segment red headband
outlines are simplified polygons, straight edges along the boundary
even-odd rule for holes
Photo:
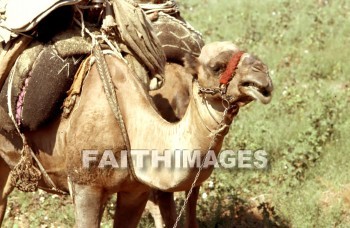
[[[226,85],[231,81],[234,76],[235,71],[239,63],[242,56],[242,55],[246,52],[240,51],[234,54],[233,55],[228,64],[225,71],[221,74],[220,80],[220,84],[222,84]]]

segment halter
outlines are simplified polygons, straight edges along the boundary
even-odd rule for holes
[[[226,68],[225,72],[222,73],[220,79],[220,84],[228,85],[230,81],[231,81],[235,74],[235,70],[236,70],[238,65],[240,61],[242,56],[245,53],[242,51],[238,51],[240,52],[235,53],[231,58]]]
[[[234,53],[229,62],[225,70],[220,76],[219,83],[219,87],[217,88],[207,88],[199,87],[199,94],[204,94],[215,95],[219,93],[221,97],[224,101],[228,102],[226,94],[227,94],[227,89],[229,85],[229,82],[232,80],[236,73],[236,70],[240,61],[242,56],[245,52],[241,51]]]

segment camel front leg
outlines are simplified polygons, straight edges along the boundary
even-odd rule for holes
[[[117,198],[116,210],[114,217],[114,227],[121,228],[136,228],[138,224],[143,212],[149,196],[149,192],[141,192],[137,193],[133,192],[119,192]]]
[[[153,199],[153,194],[150,195],[152,195],[147,202],[145,210],[149,212],[153,218],[155,224],[155,228],[163,228],[164,226],[163,218],[162,218],[159,206],[157,201]]]
[[[147,203],[146,208],[151,214],[154,220],[155,226],[157,228],[164,228],[162,227],[172,228],[176,220],[176,207],[174,199],[174,193],[159,191],[161,190],[152,190],[149,199]]]
[[[198,187],[194,187],[192,192],[189,198],[188,202],[186,206],[186,220],[185,227],[188,228],[198,228],[199,226],[197,222],[196,215],[196,207],[199,194],[200,186],[196,186]],[[186,192],[186,196],[188,193],[189,192]]]
[[[164,222],[165,227],[170,228],[174,226],[176,219],[177,214],[176,211],[176,205],[174,199],[174,193],[170,192],[165,192],[157,190],[153,190],[154,197],[159,207],[162,218]]]
[[[13,188],[10,183],[10,170],[9,168],[2,158],[0,156],[0,228],[3,221],[6,210],[7,204],[7,199],[10,194],[13,190]]]
[[[176,221],[177,216],[176,209],[176,205],[174,199],[174,193],[167,192],[163,192],[158,190],[153,190],[150,199],[155,205],[158,205],[161,213],[162,219],[164,223],[165,227],[169,228],[173,227]],[[200,186],[198,186],[193,189],[186,206],[186,215],[185,228],[199,228],[197,221],[196,216],[196,207],[199,194]],[[153,216],[156,224],[160,223],[159,218]],[[188,193],[186,191],[186,196]]]
[[[100,227],[101,220],[104,206],[108,198],[108,197],[104,192],[102,188],[91,186],[73,184],[73,198],[75,210],[76,228],[96,227]]]
[[[3,200],[0,202],[0,226],[1,226],[5,215],[7,204],[7,199]]]

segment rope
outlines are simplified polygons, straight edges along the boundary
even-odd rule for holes
[[[106,62],[99,44],[97,43],[96,42],[93,48],[93,53],[96,59],[97,69],[103,84],[107,99],[109,103],[114,115],[118,122],[118,124],[122,132],[122,133],[124,144],[127,150],[130,151],[130,143],[126,128],[120,109],[117,97],[110,73]]]
[[[209,146],[208,148],[208,152],[204,158],[199,168],[189,191],[188,192],[184,202],[182,206],[178,216],[175,223],[174,224],[173,228],[176,228],[183,214],[189,199],[193,191],[193,190],[196,186],[196,184],[199,178],[200,174],[204,167],[206,161],[209,155],[209,153],[212,149],[213,146],[215,142],[216,137],[227,127],[229,127],[229,125],[224,124],[224,122],[225,116],[227,112],[225,109],[222,119],[218,128],[213,136]]]
[[[7,93],[7,100],[9,115],[14,125],[22,140],[23,148],[21,151],[21,158],[17,165],[11,170],[11,185],[17,188],[22,191],[27,192],[32,192],[38,190],[38,183],[41,178],[41,175],[43,175],[45,183],[51,188],[51,190],[62,194],[66,194],[66,192],[59,190],[48,174],[31,148],[28,144],[25,135],[21,132],[17,123],[14,116],[12,109],[12,86],[14,78],[14,74],[18,60],[17,59],[9,76],[9,83]],[[38,170],[34,165],[32,159],[34,159],[37,164],[39,168]]]
[[[80,25],[81,29],[81,35],[84,39],[84,34],[86,33],[84,33],[86,29],[84,19],[83,13],[78,6],[75,6],[75,8],[79,14],[81,22],[80,24],[74,17],[74,21]]]
[[[86,33],[90,36],[93,41],[93,43],[96,43],[98,38],[101,38],[109,47],[113,52],[113,54],[126,63],[127,63],[127,60],[122,56],[120,46],[119,48],[118,44],[114,41],[109,40],[107,36],[103,33],[100,35],[96,35],[89,31],[89,29],[85,27],[84,18],[81,16],[80,17],[81,22],[78,19],[74,18],[73,19],[76,24],[81,27],[81,34],[83,38],[85,33]],[[78,8],[77,11],[80,13],[78,14],[82,15],[82,13]]]
[[[93,47],[92,52],[95,58],[97,69],[101,79],[107,99],[109,103],[113,113],[118,122],[118,124],[122,132],[123,141],[125,146],[127,150],[127,157],[129,170],[133,178],[141,183],[146,184],[142,180],[138,179],[134,170],[131,154],[129,138],[127,133],[126,128],[122,115],[120,111],[119,105],[112,80],[109,72],[107,64],[104,57],[104,51],[109,52],[127,64],[129,63],[122,55],[119,47],[115,41],[113,44],[103,32],[102,35],[96,35],[92,33],[85,27],[83,30],[85,32],[92,38],[93,43]],[[110,47],[111,51],[106,50],[102,51],[97,39],[101,39]],[[82,27],[83,21],[81,22],[74,18],[74,20],[78,25]],[[150,187],[156,188],[154,185]]]
[[[154,4],[150,3],[138,4],[145,12],[146,14],[150,14],[152,13],[161,11],[168,12],[171,14],[174,14],[178,12],[179,10],[176,1],[172,0],[170,0],[166,2],[161,4]]]
[[[127,132],[125,124],[120,109],[117,97],[112,79],[105,59],[102,51],[98,43],[95,42],[93,49],[93,53],[96,59],[97,69],[101,79],[107,99],[109,103],[115,117],[122,132],[122,135],[125,147],[127,151],[127,156],[129,171],[132,177],[136,180],[142,183],[147,184],[140,180],[137,176],[135,172],[132,160],[131,154],[131,150],[130,141]]]

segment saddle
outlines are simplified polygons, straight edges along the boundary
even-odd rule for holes
[[[172,0],[136,0],[152,22],[152,25],[156,32],[166,56],[167,61],[179,63],[183,63],[183,59],[187,54],[197,57],[199,56],[204,43],[201,33],[196,30],[187,22],[181,17],[176,1]]]
[[[174,17],[164,13],[159,13],[157,19],[153,21],[153,26],[157,33],[158,38],[159,38],[168,61],[182,63],[185,55],[192,55],[196,57],[200,55],[202,47],[204,46],[204,42],[201,34],[194,29],[190,24],[186,22],[180,17]]]
[[[1,0],[2,12],[4,12],[2,18],[4,19],[0,21],[0,42],[8,42],[12,37],[16,37],[18,33],[25,32],[32,30],[40,21],[57,8],[68,5],[73,5],[78,3],[83,0],[26,0]]]

